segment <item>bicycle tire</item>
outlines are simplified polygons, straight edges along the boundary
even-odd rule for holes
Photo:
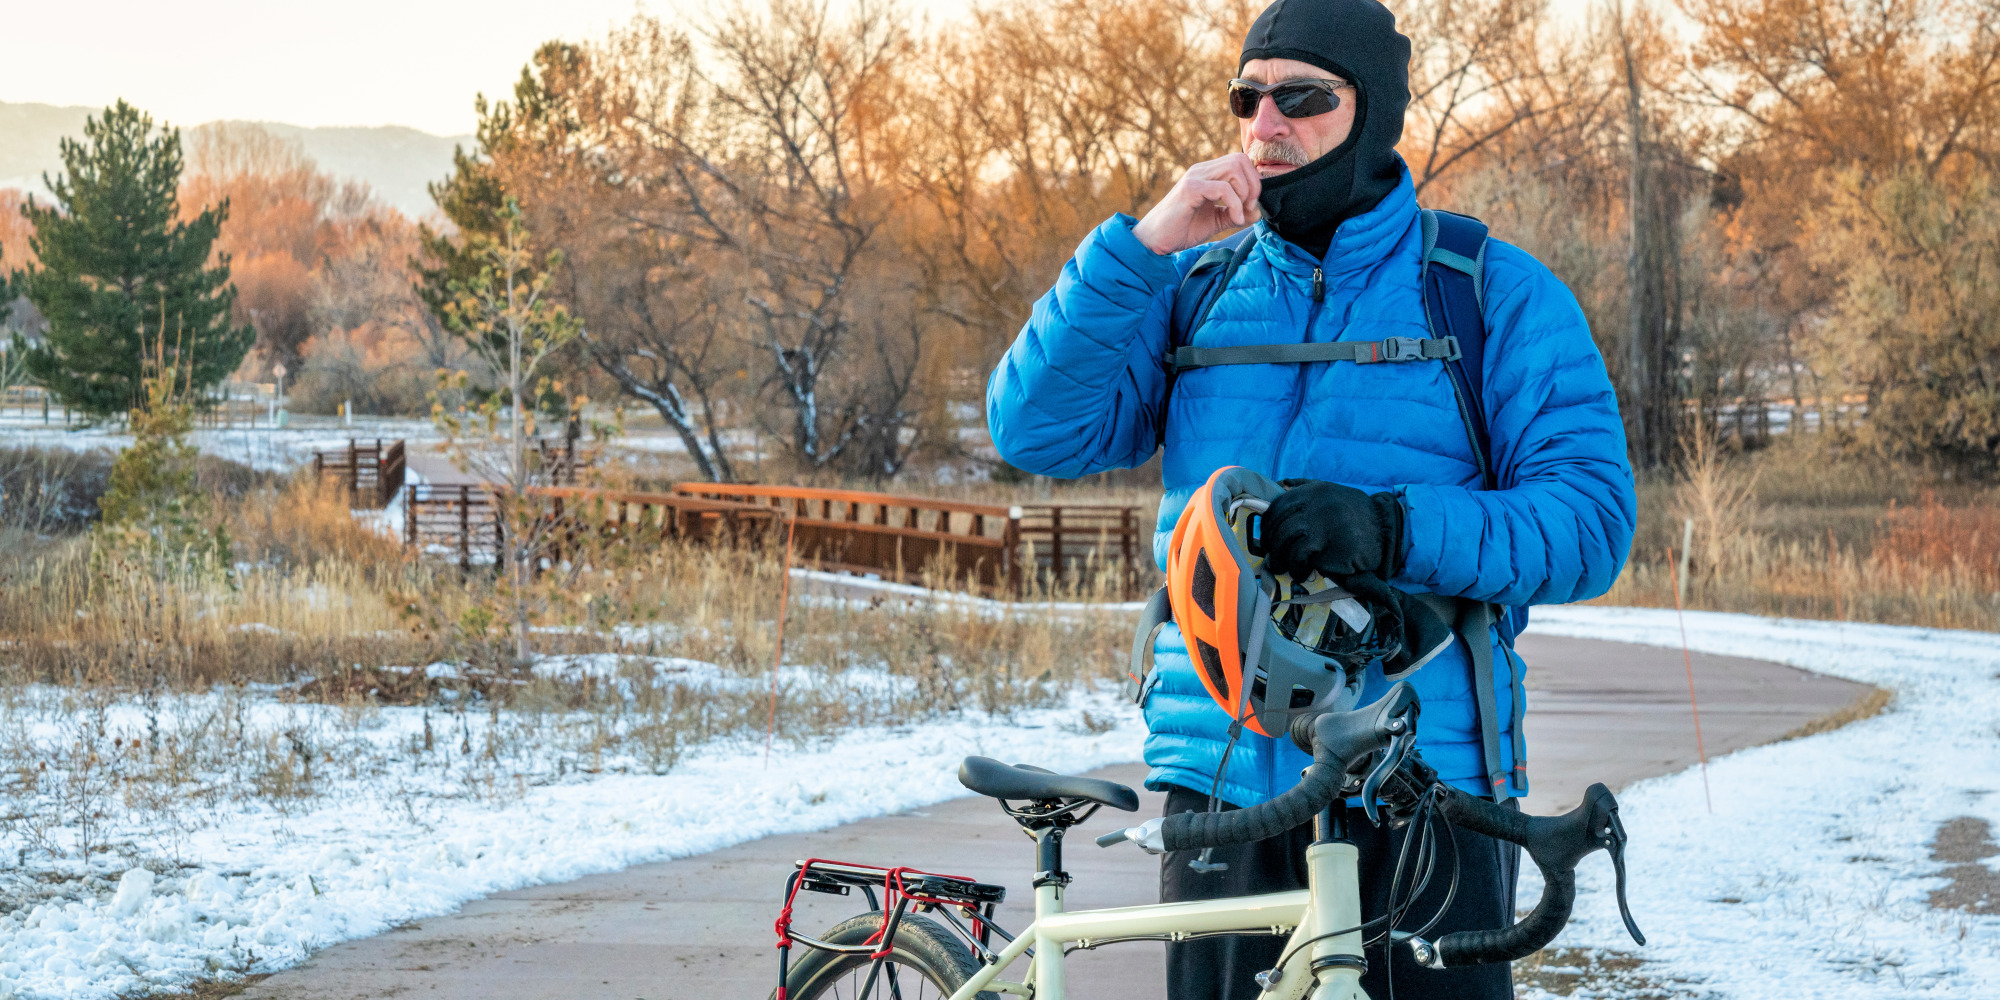
[[[968,948],[943,927],[927,917],[906,913],[898,926],[892,950],[870,1000],[944,1000],[958,990],[980,967]],[[786,1000],[857,1000],[866,983],[872,961],[867,955],[848,955],[806,948],[790,966],[786,983]],[[883,914],[874,911],[843,920],[818,937],[831,944],[861,944],[879,929]],[[980,992],[977,1000],[999,1000],[994,993]]]

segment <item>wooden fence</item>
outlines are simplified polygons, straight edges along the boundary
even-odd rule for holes
[[[1115,574],[1115,589],[1126,597],[1135,597],[1152,575],[1151,530],[1134,507],[1118,505],[1026,505],[1016,508],[1022,549],[1021,559],[1042,585],[1057,588],[1090,586],[1105,574]]]
[[[737,484],[682,483],[674,487],[677,494],[752,504],[786,510],[795,518],[794,547],[799,561],[831,570],[873,575],[896,581],[920,579],[926,571],[940,564],[955,582],[979,591],[1018,593],[1022,583],[1017,516],[1008,507],[846,490]]]
[[[276,383],[259,383],[228,380],[205,391],[202,405],[197,408],[196,420],[199,426],[218,428],[272,426],[275,420],[278,396]]]
[[[801,564],[897,581],[916,581],[940,565],[958,586],[999,596],[1019,596],[1030,586],[1102,586],[1122,596],[1133,597],[1143,582],[1150,535],[1133,507],[1083,505],[1004,506],[859,491],[736,484],[683,483],[668,493],[615,491],[578,487],[534,487],[528,494],[548,504],[540,515],[547,558],[558,558],[579,545],[586,534],[627,544],[676,539],[763,544],[787,518],[792,522],[795,556]],[[463,566],[493,562],[504,545],[504,531],[490,494],[484,487],[411,485],[405,493],[406,543],[435,555],[451,556]]]
[[[548,502],[543,516],[549,519],[548,545],[551,555],[558,558],[586,532],[620,544],[681,540],[761,545],[773,536],[773,528],[782,522],[785,512],[762,506],[668,493],[605,490],[581,487],[532,487],[529,496]]]
[[[624,492],[572,487],[531,487],[527,495],[543,503],[535,530],[542,535],[543,558],[560,559],[589,535],[621,545],[675,539],[705,542],[728,540],[757,546],[770,536],[770,528],[784,513],[764,507],[707,500],[666,493]],[[406,544],[422,554],[450,558],[464,568],[498,564],[509,531],[492,489],[474,484],[439,485],[415,483],[407,485],[404,498],[404,535]]]
[[[449,556],[463,569],[469,569],[473,564],[495,564],[504,542],[504,527],[490,491],[479,485],[411,483],[407,486],[404,498],[404,542],[420,555]]]
[[[17,419],[38,420],[44,424],[53,424],[53,411],[60,411],[60,418],[66,426],[70,421],[70,412],[57,396],[43,387],[37,386],[16,385],[0,390],[0,417],[13,417]]]
[[[392,441],[385,447],[381,439],[376,439],[372,445],[364,445],[351,438],[346,449],[339,451],[314,451],[313,466],[316,478],[335,481],[348,493],[352,507],[385,509],[404,489],[407,472],[405,441]]]
[[[900,582],[917,579],[940,562],[957,582],[978,590],[1009,595],[1021,595],[1028,585],[1079,587],[1108,582],[1113,593],[1135,597],[1147,573],[1138,560],[1150,554],[1149,537],[1135,508],[1111,505],[1005,506],[848,490],[737,484],[682,483],[674,488],[678,493],[789,509],[797,521],[795,543],[800,560],[834,570],[873,575]]]

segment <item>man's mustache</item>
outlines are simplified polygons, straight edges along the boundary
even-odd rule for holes
[[[1246,149],[1246,155],[1255,162],[1272,161],[1282,162],[1295,166],[1304,166],[1310,162],[1310,158],[1304,148],[1293,140],[1253,140]]]

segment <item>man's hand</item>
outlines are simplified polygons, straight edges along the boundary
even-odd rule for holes
[[[1270,570],[1300,578],[1313,570],[1339,583],[1356,574],[1371,574],[1386,581],[1400,569],[1404,514],[1399,496],[1391,491],[1371,495],[1341,484],[1308,480],[1285,480],[1286,492],[1273,502],[1262,518],[1261,539]]]
[[[1205,243],[1224,230],[1249,225],[1262,217],[1260,204],[1261,178],[1252,160],[1241,152],[1198,163],[1190,167],[1163,199],[1134,226],[1134,235],[1155,254],[1169,254]]]

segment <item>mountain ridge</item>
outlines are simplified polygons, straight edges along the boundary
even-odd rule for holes
[[[453,147],[473,143],[470,135],[440,136],[405,126],[304,126],[262,121],[252,123],[283,139],[295,141],[329,175],[366,182],[381,201],[417,219],[434,210],[425,185],[449,174]],[[0,188],[14,187],[46,195],[41,176],[60,172],[59,140],[64,137],[81,137],[85,119],[100,112],[100,108],[0,101]],[[184,132],[208,123],[181,127]]]

